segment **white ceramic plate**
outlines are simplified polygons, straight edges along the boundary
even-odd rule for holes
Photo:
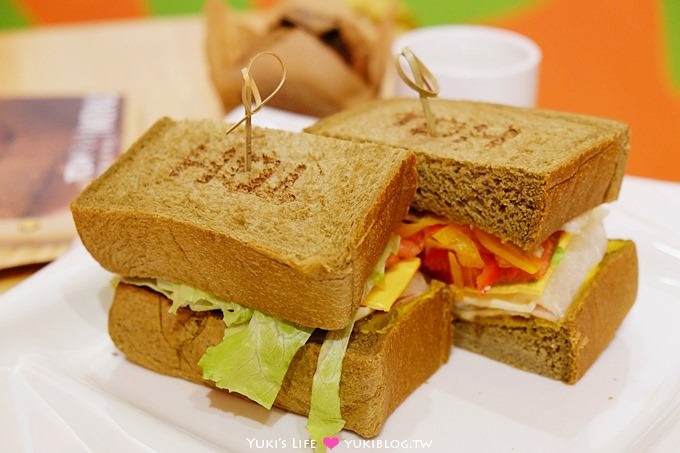
[[[511,368],[456,348],[449,361],[394,412],[378,438],[365,442],[348,432],[340,433],[341,442],[332,452],[350,451],[413,450],[476,452],[606,452],[677,451],[680,447],[680,220],[680,185],[627,177],[619,202],[611,205],[607,225],[610,237],[632,238],[637,242],[640,259],[640,289],[638,300],[609,347],[577,385],[570,386]],[[0,298],[0,451],[69,452],[305,451],[305,418],[275,410],[270,412],[237,397],[179,380],[158,375],[127,362],[116,350],[107,336],[107,311],[112,297],[111,276],[93,261],[78,242],[70,252]],[[286,116],[276,112],[263,112],[278,127],[300,128],[304,123],[287,124]]]

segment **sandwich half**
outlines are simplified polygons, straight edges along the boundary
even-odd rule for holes
[[[402,260],[386,270],[385,261],[400,239],[391,232],[405,216],[417,184],[414,154],[380,145],[364,145],[306,134],[254,128],[251,171],[244,170],[245,140],[240,130],[225,136],[226,125],[217,121],[175,121],[164,117],[151,127],[108,171],[96,180],[72,203],[72,213],[83,244],[103,267],[120,276],[109,318],[109,332],[115,344],[132,361],[152,370],[237,392],[268,408],[274,405],[309,416],[308,429],[317,443],[345,427],[367,437],[377,435],[386,418],[400,402],[448,359],[452,338],[449,290],[442,285],[427,285],[416,272],[418,260]],[[417,351],[432,351],[424,356]]]
[[[627,125],[613,120],[542,110],[518,108],[484,103],[434,99],[431,103],[437,136],[430,135],[418,99],[394,99],[368,103],[317,121],[307,132],[364,143],[374,143],[402,147],[416,152],[419,184],[409,218],[398,230],[402,239],[398,257],[420,256],[425,273],[450,284],[457,294],[454,306],[456,345],[517,367],[570,383],[577,382],[606,346],[636,299],[637,287],[637,258],[634,244],[629,241],[607,241],[602,222],[605,212],[597,206],[617,198],[622,181],[629,146]]]

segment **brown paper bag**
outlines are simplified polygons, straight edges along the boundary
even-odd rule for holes
[[[265,50],[273,51],[281,57],[287,68],[286,82],[281,90],[267,105],[313,116],[325,116],[362,101],[377,97],[386,70],[392,29],[392,19],[389,13],[379,25],[350,10],[338,1],[291,0],[283,2],[270,11],[240,15],[219,0],[208,0],[206,7],[206,34],[207,54],[212,80],[227,112],[241,104],[241,68],[247,65],[252,55]],[[280,70],[274,59],[263,58],[254,65],[251,72],[264,98],[280,81]]]

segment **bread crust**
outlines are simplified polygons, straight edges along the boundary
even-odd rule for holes
[[[349,324],[364,295],[365,284],[392,231],[406,215],[417,184],[415,155],[401,149],[395,158],[392,152],[377,146],[363,147],[307,134],[260,129],[254,132],[260,146],[288,166],[307,165],[307,173],[295,181],[305,192],[289,204],[261,199],[255,194],[226,191],[215,178],[197,183],[194,162],[178,175],[173,175],[173,162],[187,161],[186,150],[198,149],[218,155],[222,150],[241,146],[241,137],[224,136],[224,124],[216,121],[174,121],[166,118],[159,121],[99,179],[92,184],[72,203],[71,210],[81,240],[93,257],[109,271],[125,276],[159,278],[204,289],[220,297],[305,326],[336,330]],[[372,168],[360,167],[363,160],[389,162],[370,176],[376,182],[366,191],[359,183]],[[268,235],[278,222],[291,224],[289,235],[275,240]],[[325,215],[353,219],[338,226],[314,212],[324,208]],[[339,237],[338,244],[321,249],[328,236]],[[217,157],[209,157],[199,170],[199,174],[216,162]],[[304,234],[310,239],[302,245],[288,236]],[[358,199],[361,207],[339,204],[338,200],[345,200],[345,204]],[[214,197],[214,204],[200,205],[204,197]],[[158,184],[155,192],[139,186]],[[331,172],[346,173],[347,182]],[[353,188],[335,187],[343,182]],[[334,155],[323,160],[323,153]],[[236,219],[243,212],[241,225]],[[220,223],[224,217],[230,224]]]
[[[580,379],[608,345],[636,299],[638,283],[638,266],[636,249],[634,241],[622,241],[622,247],[606,254],[596,275],[582,288],[562,320],[553,322],[537,318],[506,317],[479,317],[473,321],[455,320],[455,344],[460,347],[505,363],[520,369],[573,384]]]
[[[412,302],[412,308],[404,314],[391,319],[385,332],[372,331],[362,332],[365,321],[357,321],[344,358],[340,385],[341,413],[346,422],[345,429],[351,430],[364,437],[372,437],[378,434],[386,419],[403,400],[448,360],[452,344],[451,296],[445,286],[435,281],[432,288],[432,297],[424,297]],[[163,296],[151,290],[120,283],[117,287],[109,315],[109,333],[115,345],[131,361],[161,374],[178,377],[212,387],[212,382],[203,380],[198,361],[208,347],[220,342],[225,331],[221,315],[214,312],[193,312],[188,309],[181,309],[175,314],[168,313],[170,302]],[[312,378],[316,367],[320,343],[309,342],[297,352],[285,377],[282,388],[274,405],[290,412],[307,415],[309,411]]]
[[[417,99],[390,99],[366,103],[320,120],[305,131],[335,138],[405,147],[416,152],[418,161],[419,186],[412,205],[414,209],[445,216],[459,223],[472,224],[527,250],[535,248],[564,223],[604,202],[617,199],[624,172],[629,146],[627,125],[616,121],[582,115],[473,102],[433,99],[432,108],[441,135],[432,138],[423,127],[424,119]]]

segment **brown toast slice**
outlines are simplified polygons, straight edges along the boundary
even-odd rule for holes
[[[124,155],[73,202],[71,207],[78,233],[89,252],[104,268],[124,276],[158,278],[201,288],[220,297],[304,326],[336,330],[348,325],[364,295],[365,285],[394,228],[406,214],[417,184],[414,153],[378,145],[364,145],[307,134],[255,128],[253,132],[253,155],[250,175],[244,169],[245,140],[242,129],[225,136],[228,125],[216,120],[176,121],[164,117],[151,127]]]
[[[420,211],[428,211],[461,223],[474,225],[527,250],[537,246],[569,220],[601,204],[617,199],[624,171],[629,147],[628,126],[617,121],[581,115],[484,103],[435,99],[430,102],[439,136],[433,137],[428,132],[419,99],[390,99],[366,103],[322,119],[305,131],[354,141],[386,144],[410,149],[417,153],[419,185],[412,207]]]
[[[563,318],[557,322],[536,318],[511,317],[507,316],[478,317],[471,321],[455,319],[455,342],[457,346],[518,368],[572,384],[576,383],[590,367],[614,337],[615,333],[635,301],[638,287],[638,266],[635,242],[618,240],[609,242],[618,246],[607,253],[599,265],[597,273],[586,282]]]
[[[438,282],[433,282],[428,293],[386,313],[377,312],[356,322],[344,357],[340,384],[341,414],[346,423],[345,428],[365,437],[372,437],[378,434],[386,419],[402,401],[448,360],[452,344],[452,332],[451,297],[446,287]],[[156,372],[211,386],[212,382],[204,380],[198,363],[207,348],[220,342],[225,328],[220,312],[193,312],[185,307],[174,314],[169,313],[170,303],[163,295],[148,289],[121,283],[117,286],[109,317],[109,332],[114,343],[131,361]],[[311,340],[298,351],[291,364],[275,403],[277,407],[306,416],[309,411],[312,378],[315,371],[321,343]]]

